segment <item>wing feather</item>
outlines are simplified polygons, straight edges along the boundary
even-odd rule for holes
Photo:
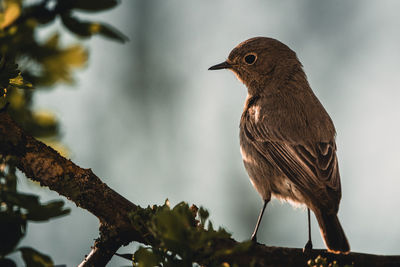
[[[266,124],[262,119],[257,121],[251,118],[249,114],[245,114],[249,118],[242,120],[245,133],[256,149],[271,163],[277,167],[298,187],[301,192],[312,199],[329,203],[329,199],[335,198],[338,205],[341,194],[340,181],[334,136],[330,142],[308,142],[300,143],[291,141],[287,143],[285,136],[275,134],[273,129],[269,129]]]

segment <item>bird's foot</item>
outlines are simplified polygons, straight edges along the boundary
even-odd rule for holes
[[[313,245],[311,240],[309,240],[306,244],[304,248],[303,249],[303,253],[307,253],[311,251],[313,249]]]
[[[257,243],[257,238],[255,234],[254,233],[251,237],[251,241],[254,243]]]

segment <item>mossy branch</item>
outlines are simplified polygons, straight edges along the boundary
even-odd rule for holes
[[[3,109],[0,113],[0,155],[14,157],[17,163],[17,167],[30,179],[37,181],[71,200],[78,206],[87,210],[100,219],[100,237],[96,240],[92,251],[79,266],[104,266],[120,247],[134,241],[139,242],[150,247],[144,247],[136,252],[134,261],[140,265],[140,261],[151,256],[151,260],[161,262],[167,260],[170,264],[174,263],[178,264],[169,266],[185,266],[189,262],[195,262],[208,266],[307,266],[310,259],[314,259],[320,255],[326,259],[326,266],[336,261],[339,266],[349,265],[360,266],[400,266],[400,256],[382,256],[359,253],[351,253],[347,255],[335,255],[322,250],[313,250],[308,253],[303,253],[302,249],[294,248],[270,247],[249,242],[238,242],[231,238],[229,234],[222,229],[215,231],[210,224],[207,231],[204,227],[208,214],[202,210],[181,203],[171,210],[167,204],[163,206],[143,209],[126,199],[103,183],[90,169],[84,169],[76,165],[71,161],[63,157],[57,152],[23,131]]]

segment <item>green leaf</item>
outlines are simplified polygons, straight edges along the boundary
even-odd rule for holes
[[[21,253],[24,261],[26,265],[26,267],[50,267],[54,266],[54,264],[51,258],[47,255],[43,254],[32,248],[28,247],[22,247],[18,249]]]
[[[130,39],[126,36],[124,34],[114,27],[110,25],[103,23],[92,23],[91,27],[91,31],[94,33],[97,33],[104,36],[105,37],[124,43]]]
[[[2,192],[2,197],[4,202],[23,208],[28,210],[33,209],[40,205],[39,201],[39,197],[36,195],[7,191],[6,190]]]
[[[66,215],[70,213],[70,209],[68,208],[64,209],[64,201],[60,200],[56,201],[52,201],[46,204],[38,206],[34,209],[30,209],[26,216],[28,220],[37,221],[46,221],[53,218],[62,216]]]
[[[82,46],[78,45],[72,45],[68,47],[64,48],[59,47],[58,40],[59,39],[57,34],[56,34],[49,38],[43,47],[38,51],[41,56],[39,60],[41,64],[42,70],[40,76],[36,77],[37,78],[36,82],[44,85],[49,86],[61,81],[69,83],[73,83],[72,74],[72,70],[75,68],[82,67],[87,61],[88,55],[86,50]]]
[[[26,225],[26,221],[22,218],[20,214],[16,213],[4,212],[0,212],[0,255],[5,255],[9,253],[14,249],[25,234]]]
[[[31,89],[33,87],[31,83],[24,80],[20,72],[16,77],[9,79],[9,84],[12,86],[23,89]]]
[[[210,220],[208,230],[204,229],[209,213],[203,208],[198,209],[194,206],[190,207],[187,203],[181,202],[171,209],[167,202],[162,206],[155,206],[144,209],[140,208],[129,214],[134,228],[142,233],[149,241],[152,246],[151,248],[141,248],[134,257],[134,266],[153,266],[155,265],[140,265],[140,263],[145,264],[147,260],[154,264],[153,260],[156,259],[160,262],[157,266],[191,266],[195,262],[199,252],[206,257],[210,257],[210,266],[220,266],[220,260],[213,261],[213,257],[220,259],[233,254],[241,255],[247,253],[253,244],[251,241],[241,243],[234,247],[228,249],[215,247],[214,244],[219,243],[218,240],[228,239],[232,236],[222,228],[214,231]],[[196,218],[200,218],[203,222],[199,224]],[[138,260],[143,258],[143,262]],[[135,265],[136,261],[139,265]]]
[[[41,204],[39,201],[39,197],[35,195],[21,193],[17,192],[3,191],[2,193],[3,201],[10,204],[17,206],[26,210],[26,216],[27,220],[38,221],[46,221],[53,218],[69,214],[70,209],[64,207],[64,201],[60,200],[51,201],[45,204]]]
[[[89,37],[93,34],[90,29],[90,26],[92,23],[84,21],[79,20],[74,17],[72,17],[70,13],[66,13],[61,15],[61,18],[64,25],[65,26],[72,32],[80,36],[81,37]]]
[[[12,89],[18,88],[25,89],[32,88],[32,84],[24,80],[19,70],[18,71],[18,66],[15,62],[15,60],[11,60],[4,58],[6,57],[1,57],[0,62],[0,96],[7,97]]]
[[[10,60],[6,60],[6,58],[5,57],[1,57],[0,62],[0,88],[4,88],[9,86],[10,80],[11,79],[16,78],[19,74],[18,66],[14,61]]]
[[[202,207],[201,206],[198,212],[198,213],[200,220],[201,225],[203,225],[204,227],[206,220],[207,220],[209,216],[209,212],[205,209]]]
[[[161,261],[161,259],[158,255],[154,254],[152,250],[151,250],[147,248],[141,247],[134,253],[133,260],[136,264],[134,265],[138,267],[143,267],[158,266]]]
[[[87,38],[93,36],[91,35],[100,34],[109,38],[123,43],[129,39],[126,36],[115,28],[110,25],[105,24],[97,22],[82,21],[74,17],[69,13],[64,13],[61,17],[63,24],[72,32],[80,36],[80,37]]]
[[[72,4],[73,8],[82,10],[88,12],[97,12],[113,8],[114,7],[119,4],[119,1],[113,0],[81,0],[79,1],[74,1],[76,2]],[[69,1],[71,0],[66,0]]]

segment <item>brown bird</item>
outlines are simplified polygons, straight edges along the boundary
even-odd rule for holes
[[[240,140],[241,152],[245,167],[255,188],[264,200],[264,204],[251,239],[255,242],[259,225],[266,207],[272,196],[295,203],[307,205],[308,211],[308,223],[309,239],[304,249],[312,249],[310,219],[310,209],[315,213],[320,229],[328,251],[336,253],[348,253],[350,249],[349,244],[337,216],[341,194],[341,187],[337,156],[336,157],[335,128],[330,117],[311,89],[302,66],[295,53],[289,47],[275,39],[263,37],[256,37],[243,42],[233,49],[225,62],[212,66],[208,70],[228,69],[233,71],[239,80],[245,84],[248,90],[248,94],[240,122]]]

